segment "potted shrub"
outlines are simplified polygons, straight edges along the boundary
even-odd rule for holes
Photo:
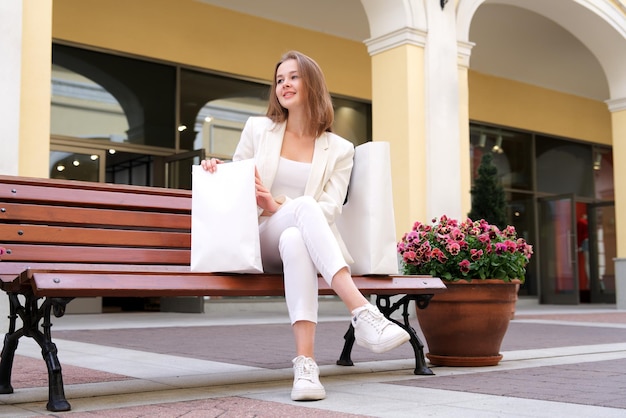
[[[473,221],[469,218],[462,222],[443,216],[438,219],[433,219],[432,224],[415,223],[411,231],[405,234],[398,246],[403,272],[410,275],[425,274],[441,278],[446,283],[447,291],[433,297],[427,309],[417,309],[417,317],[428,346],[427,356],[432,364],[454,366],[482,366],[498,364],[502,357],[499,352],[501,343],[515,308],[519,285],[524,282],[525,269],[533,253],[532,247],[522,238],[518,238],[514,226],[508,226],[502,230],[484,220]]]
[[[480,165],[478,169],[478,175],[471,190],[472,200],[471,212],[467,215],[472,219],[484,219],[500,228],[504,228],[507,224],[506,205],[505,193],[500,180],[498,178],[497,168],[493,163],[493,155],[488,152],[482,156]]]

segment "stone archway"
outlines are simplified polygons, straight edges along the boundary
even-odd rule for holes
[[[606,75],[609,86],[610,96],[605,100],[618,100],[626,98],[626,74],[623,67],[626,62],[626,17],[623,10],[620,12],[613,3],[605,0],[578,0],[574,2],[570,0],[552,0],[548,2],[540,0],[459,0],[456,13],[457,31],[458,41],[469,42],[469,32],[471,23],[477,8],[486,3],[510,5],[530,10],[552,20],[579,39],[598,59]]]

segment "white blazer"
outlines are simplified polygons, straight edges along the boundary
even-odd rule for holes
[[[316,139],[310,174],[305,189],[304,195],[313,197],[319,204],[335,236],[347,263],[352,265],[353,261],[335,224],[335,220],[341,213],[346,196],[353,164],[354,146],[351,142],[333,133],[325,132]],[[271,189],[278,167],[286,123],[275,123],[266,117],[251,117],[247,121],[242,132],[240,141],[233,157],[233,161],[255,158],[258,172],[265,187]],[[284,196],[274,196],[279,203],[285,202],[288,198]]]

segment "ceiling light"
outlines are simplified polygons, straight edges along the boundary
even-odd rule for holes
[[[602,154],[600,153],[596,153],[595,159],[593,165],[593,169],[596,170],[600,170],[601,168]]]
[[[481,133],[479,139],[478,147],[484,148],[486,144],[487,137],[485,133]]]
[[[492,152],[500,154],[504,152],[502,148],[502,144],[503,140],[502,135],[498,135],[496,142],[492,149]]]

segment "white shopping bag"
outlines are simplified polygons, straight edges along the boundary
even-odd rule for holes
[[[368,142],[356,147],[353,168],[349,185],[347,202],[344,206],[342,213],[336,222],[338,228],[349,252],[355,261],[350,267],[353,275],[398,274],[398,261],[396,249],[395,220],[393,207],[392,184],[390,160],[390,146],[388,142]]]
[[[255,160],[244,160],[242,161],[220,164],[214,173],[208,172],[198,165],[192,167],[191,271],[204,272],[263,273],[260,250],[257,207],[255,193]]]

